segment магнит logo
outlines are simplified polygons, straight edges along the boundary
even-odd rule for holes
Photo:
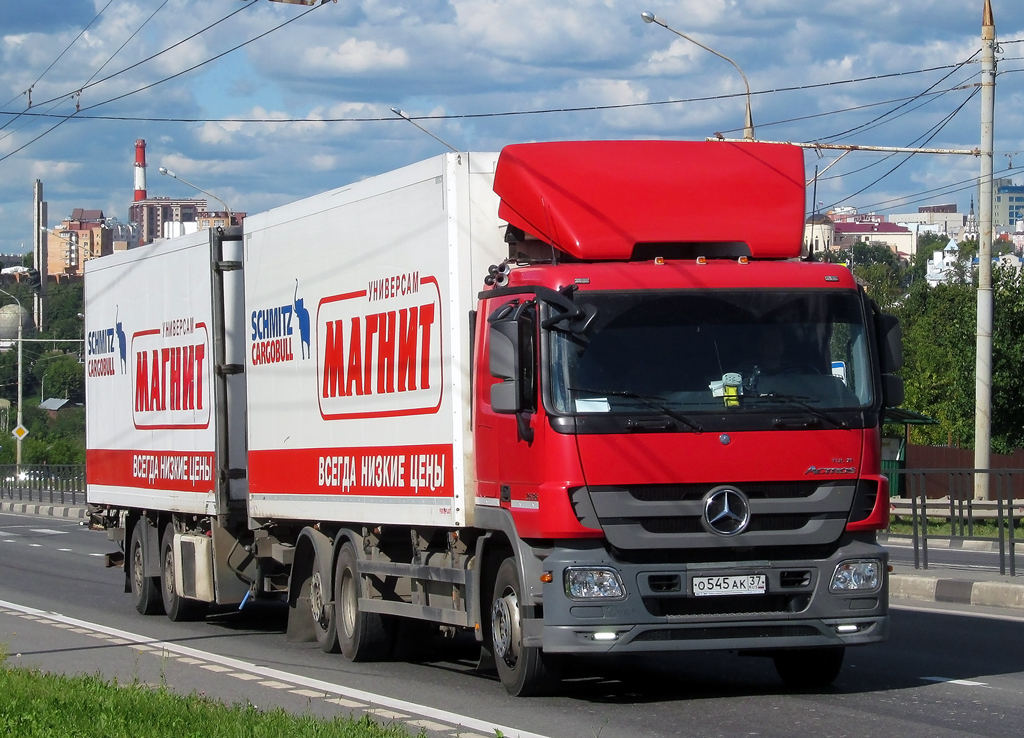
[[[210,424],[212,399],[211,366],[212,355],[207,325],[190,317],[163,321],[160,328],[133,333],[131,347],[135,370],[133,376],[133,417],[136,428],[205,428]]]
[[[318,304],[316,321],[318,393],[321,415],[325,419],[396,416],[433,413],[439,409],[442,395],[442,363],[441,296],[437,278],[410,273],[369,281],[366,289],[324,298]]]

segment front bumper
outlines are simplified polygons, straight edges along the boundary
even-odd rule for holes
[[[701,650],[759,650],[854,645],[883,641],[888,635],[888,598],[887,551],[875,544],[852,540],[827,559],[675,564],[637,564],[618,561],[601,546],[558,547],[543,561],[543,569],[553,575],[543,591],[543,619],[525,622],[526,645],[538,646],[547,652],[576,653],[608,653]],[[563,590],[564,571],[567,566],[610,567],[619,572],[625,589],[624,598],[615,601],[571,600]],[[853,559],[878,559],[882,575],[880,588],[869,592],[830,593],[829,584],[838,563]],[[692,577],[765,574],[768,591],[763,595],[693,596]]]

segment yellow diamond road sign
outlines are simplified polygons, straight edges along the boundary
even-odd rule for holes
[[[24,426],[19,424],[12,431],[12,435],[21,440],[28,435],[29,431]]]

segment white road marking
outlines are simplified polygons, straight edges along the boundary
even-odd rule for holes
[[[260,679],[261,677],[257,675],[246,672],[233,672],[228,675],[236,678],[247,681],[251,681]]]
[[[493,736],[499,731],[506,738],[549,738],[543,735],[452,712],[330,682],[259,665],[174,643],[160,641],[138,634],[83,620],[6,601],[0,599],[0,607],[6,607],[21,613],[42,616],[77,627],[81,627],[128,640],[134,644],[132,648],[162,649],[151,651],[158,656],[174,654],[204,659],[213,663],[218,663],[238,671],[243,671],[258,675],[269,681],[281,681],[287,687],[306,687],[324,694],[330,694],[371,704],[379,708],[388,708],[424,718],[433,719]],[[333,697],[326,701],[342,704]]]
[[[933,676],[931,677],[922,677],[921,679],[925,681],[954,684],[962,686],[977,686],[989,688],[989,684],[971,680],[958,679]]]
[[[294,685],[288,683],[275,680],[265,680],[258,683],[262,686],[268,687],[276,689],[285,689],[290,687]]]
[[[304,696],[310,698],[320,698],[325,696],[324,693],[312,690],[306,689],[291,689],[290,692],[297,695]]]
[[[49,535],[62,535],[67,534],[67,531],[58,530],[45,528],[32,528],[31,532]]]

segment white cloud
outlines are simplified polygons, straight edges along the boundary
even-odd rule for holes
[[[316,69],[324,69],[344,74],[358,74],[370,71],[397,70],[406,67],[409,62],[409,57],[405,50],[400,48],[390,48],[378,44],[374,41],[362,41],[350,37],[334,48],[320,47],[307,48],[302,55],[303,64]]]

